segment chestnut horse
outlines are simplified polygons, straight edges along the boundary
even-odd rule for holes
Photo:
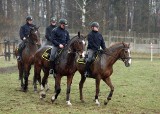
[[[28,79],[30,72],[31,66],[34,62],[34,55],[36,51],[37,51],[40,46],[40,34],[38,30],[39,28],[40,27],[36,28],[38,27],[33,27],[32,29],[31,27],[30,33],[27,39],[26,40],[26,44],[25,48],[22,53],[22,59],[21,61],[17,61],[18,65],[19,74],[19,78],[21,81],[21,87],[22,91],[26,92],[28,88]],[[15,54],[17,57],[18,50],[17,51],[16,49]],[[23,83],[23,79],[24,77],[24,81]]]
[[[74,75],[77,70],[76,66],[76,62],[77,58],[83,54],[85,47],[85,39],[79,32],[78,35],[72,38],[67,44],[58,56],[58,58],[56,58],[55,69],[56,72],[55,77],[55,92],[51,100],[52,102],[53,103],[57,98],[61,90],[61,85],[60,87],[61,81],[62,76],[67,76],[67,84],[66,101],[67,105],[71,105],[70,100],[70,93],[72,80]],[[44,58],[43,56],[44,52],[50,48],[52,48],[48,46],[43,46],[45,47],[42,47],[37,51],[35,55],[34,74],[34,88],[36,92],[37,88],[36,81],[38,80],[41,85],[41,87],[40,98],[44,98],[46,95],[45,90],[44,92],[45,86],[45,85],[47,82],[48,77],[49,75],[50,65],[50,61],[45,59]],[[42,69],[44,73],[44,76],[41,84],[41,78],[40,74],[41,70]]]
[[[110,92],[107,98],[104,103],[106,105],[111,98],[114,90],[114,86],[112,84],[110,77],[113,72],[113,64],[118,60],[122,60],[125,64],[126,67],[129,67],[131,63],[131,57],[130,53],[129,44],[123,43],[117,43],[109,47],[110,48],[102,53],[99,53],[96,58],[94,62],[91,64],[90,69],[92,73],[91,74],[90,78],[94,78],[96,83],[96,88],[95,101],[97,105],[100,105],[100,103],[98,99],[99,92],[99,88],[101,79],[110,87]],[[77,66],[77,68],[81,75],[81,79],[79,84],[80,96],[80,100],[83,101],[83,95],[82,91],[83,85],[86,79],[84,76],[84,69],[85,65],[80,63],[78,63]]]

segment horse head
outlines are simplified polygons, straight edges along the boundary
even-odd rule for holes
[[[130,44],[127,44],[123,42],[122,41],[123,47],[120,54],[120,59],[124,62],[126,67],[129,67],[131,64],[131,57]]]
[[[40,40],[40,34],[38,29],[40,28],[35,26],[33,27],[31,27],[29,36],[30,40],[33,44],[35,44],[39,46],[41,45]]]
[[[84,56],[85,46],[86,45],[85,41],[85,37],[81,35],[80,36],[80,32],[78,32],[78,35],[72,38],[68,44],[69,48],[68,54],[69,53],[77,53],[81,56]]]

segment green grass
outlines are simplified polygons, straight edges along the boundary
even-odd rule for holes
[[[54,80],[51,75],[49,78],[50,90],[49,90],[45,99],[40,101],[39,94],[33,92],[32,80],[33,76],[33,69],[32,69],[29,81],[29,92],[25,93],[18,91],[20,86],[20,82],[18,79],[18,70],[10,73],[0,73],[0,89],[1,87],[0,96],[0,114],[160,114],[160,72],[159,70],[160,66],[160,62],[158,59],[151,62],[148,60],[143,60],[133,59],[131,67],[125,67],[124,63],[120,61],[116,62],[114,66],[114,70],[111,77],[113,85],[114,85],[115,89],[112,99],[106,107],[103,103],[109,93],[109,87],[105,83],[101,81],[100,90],[99,100],[101,104],[99,107],[95,105],[94,101],[93,101],[95,93],[95,80],[93,79],[87,78],[83,90],[85,103],[81,103],[79,99],[79,92],[78,87],[80,78],[80,74],[77,72],[73,80],[71,92],[71,102],[73,106],[66,106],[65,100],[66,90],[66,77],[62,77],[62,84],[61,82],[62,89],[60,94],[56,102],[52,104],[50,100],[53,93]],[[4,62],[2,58],[0,58],[1,63],[0,67],[4,67],[16,65],[16,62],[12,58],[10,62]]]

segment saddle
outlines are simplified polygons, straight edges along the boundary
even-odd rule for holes
[[[92,60],[92,64],[96,59],[97,61],[98,56],[99,56],[105,52],[103,50],[100,50],[96,51],[93,55]],[[88,56],[87,53],[84,58],[79,58],[77,61],[77,63],[82,64],[86,64],[86,60]]]
[[[51,49],[53,48],[49,47],[51,48],[48,48],[43,52],[42,57],[43,58],[48,61],[50,61]],[[55,56],[55,60],[59,57],[63,49],[58,49]]]

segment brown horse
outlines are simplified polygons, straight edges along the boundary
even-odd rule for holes
[[[28,88],[28,79],[30,72],[31,66],[34,62],[34,55],[38,48],[39,48],[40,44],[40,34],[37,27],[32,27],[34,28],[31,28],[29,36],[26,40],[26,44],[25,48],[22,53],[22,59],[21,61],[17,61],[18,65],[19,74],[19,78],[21,81],[21,87],[22,91],[26,92]],[[18,50],[17,51],[16,49],[15,54],[17,57]],[[23,83],[23,79],[24,77],[24,81]]]
[[[117,43],[111,46],[110,45],[108,52],[107,50],[102,53],[99,53],[96,58],[95,60],[90,67],[90,69],[92,72],[90,78],[94,78],[96,83],[96,88],[95,101],[97,105],[101,105],[100,104],[98,100],[99,91],[99,87],[101,79],[107,84],[110,88],[111,89],[109,94],[107,98],[104,103],[106,105],[111,98],[114,90],[114,86],[112,84],[110,77],[113,72],[113,65],[116,61],[120,59],[121,60],[124,62],[126,67],[129,67],[131,63],[131,58],[130,53],[129,44],[123,43]],[[86,79],[84,76],[84,69],[85,65],[83,64],[78,63],[77,66],[77,68],[81,75],[81,79],[79,84],[80,96],[80,100],[83,101],[83,95],[82,91],[83,85]]]
[[[57,99],[59,92],[60,94],[61,89],[60,85],[62,76],[67,76],[67,86],[66,101],[68,105],[71,105],[70,100],[70,91],[72,80],[74,75],[77,70],[76,65],[76,60],[79,56],[83,54],[85,47],[85,40],[83,36],[78,33],[78,35],[72,38],[61,52],[56,60],[55,67],[56,74],[55,79],[55,92],[52,98],[52,102],[53,102]],[[50,68],[50,61],[47,60],[43,58],[43,53],[44,55],[45,51],[52,47],[47,46],[43,46],[45,47],[41,47],[36,53],[35,56],[35,60],[34,69],[35,67],[34,76],[34,82],[35,90],[36,92],[37,88],[36,82],[38,79],[41,85],[41,87],[40,98],[46,97],[45,96],[46,94],[44,90],[45,86],[45,85],[47,82],[48,77]],[[43,69],[44,75],[43,79],[41,84],[41,78],[40,74],[42,68]]]

